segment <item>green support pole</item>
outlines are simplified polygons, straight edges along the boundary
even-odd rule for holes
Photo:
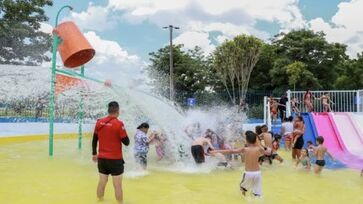
[[[52,64],[51,77],[51,86],[50,93],[49,112],[49,156],[53,156],[53,149],[54,131],[54,127],[55,107],[55,93],[56,73],[56,58],[57,48],[59,43],[59,39],[57,35],[55,34],[54,33],[53,48]]]
[[[78,137],[78,149],[80,150],[82,147],[82,126],[84,114],[83,107],[84,103],[83,98],[84,97],[81,93],[81,97],[79,109],[79,120]],[[81,68],[81,75],[84,76],[84,65],[82,65]]]
[[[51,81],[50,95],[49,110],[49,151],[49,156],[53,156],[53,152],[54,128],[55,107],[55,93],[56,73],[56,56],[58,47],[60,40],[60,39],[55,33],[54,35],[52,49],[52,60]],[[58,19],[60,12],[65,8],[69,8],[71,11],[72,9],[73,8],[67,5],[61,8],[58,12],[56,17],[55,26],[56,28],[58,25]]]

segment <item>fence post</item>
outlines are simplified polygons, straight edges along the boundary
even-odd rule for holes
[[[286,104],[286,116],[287,118],[291,116],[291,90],[288,90],[287,93],[288,100]]]
[[[357,111],[355,112],[361,112],[360,107],[360,92],[358,89],[356,92],[356,101]]]
[[[272,121],[271,116],[270,105],[270,101],[267,101],[267,125],[269,130],[271,130],[272,126],[272,122],[271,119]]]
[[[263,104],[264,118],[263,123],[266,124],[267,124],[267,98],[268,97],[264,96]]]

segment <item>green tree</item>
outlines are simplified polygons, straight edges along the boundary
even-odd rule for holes
[[[350,60],[345,61],[342,65],[342,68],[339,73],[339,76],[335,82],[335,84],[336,88],[341,89],[348,89],[355,90],[362,89],[363,87],[363,53],[359,54],[358,54],[356,59]]]
[[[44,13],[43,7],[47,5],[52,6],[52,0],[2,0],[0,3],[0,64],[15,64],[38,65],[44,61],[49,61],[50,59],[44,54],[51,49],[51,36],[43,32],[39,31],[40,23],[48,20],[48,17]]]
[[[213,86],[210,84],[215,84],[213,77],[213,73],[210,67],[208,60],[199,46],[191,50],[183,51],[183,45],[175,45],[173,48],[174,83],[175,83],[176,99],[179,104],[184,104],[187,97],[196,97],[198,101],[203,101],[203,97],[205,97],[213,91]],[[149,54],[151,63],[147,70],[151,79],[150,84],[153,87],[155,92],[166,97],[169,97],[169,75],[170,71],[169,66],[169,46],[167,46]]]
[[[318,79],[314,77],[314,76],[310,71],[306,69],[306,65],[301,62],[297,61],[295,62],[290,64],[286,66],[286,70],[288,77],[288,82],[289,86],[293,86],[295,91],[297,85],[298,85],[297,89],[301,89],[304,87],[317,87],[318,85]]]
[[[217,74],[220,78],[222,83],[223,83],[232,103],[236,104],[238,99],[241,101],[245,99],[246,94],[251,74],[251,73],[259,58],[263,44],[263,42],[257,38],[253,36],[242,35],[238,35],[232,40],[226,41],[216,48],[213,54],[213,65],[215,69]]]
[[[298,30],[287,33],[283,33],[275,37],[273,43],[276,47],[276,53],[281,60],[277,63],[275,62],[273,69],[277,69],[269,72],[272,74],[278,74],[279,79],[287,78],[287,74],[286,70],[280,70],[286,68],[286,65],[293,63],[295,61],[300,61],[306,65],[306,70],[310,72],[316,79],[319,79],[315,85],[307,81],[301,81],[306,85],[312,85],[313,87],[300,87],[303,88],[317,88],[330,89],[334,88],[334,83],[337,77],[338,77],[337,72],[339,64],[348,58],[345,53],[346,49],[345,45],[337,43],[328,43],[325,38],[325,34],[321,32],[316,33],[310,30]],[[274,86],[279,87],[284,87],[288,86],[287,80],[275,80]],[[276,77],[275,75],[271,75],[272,79]],[[303,79],[309,80],[308,76]]]
[[[262,47],[258,62],[252,71],[251,75],[250,86],[249,84],[250,89],[257,90],[273,90],[274,88],[272,81],[271,75],[269,73],[270,71],[273,67],[274,62],[276,59],[277,55],[275,51],[276,47],[273,45],[268,44],[264,44]]]

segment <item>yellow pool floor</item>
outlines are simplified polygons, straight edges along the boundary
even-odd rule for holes
[[[240,193],[239,187],[242,171],[242,167],[236,167],[232,170],[216,169],[209,173],[179,173],[159,170],[157,161],[151,161],[151,169],[146,176],[136,177],[125,177],[123,182],[125,204],[240,204],[244,203],[293,204],[297,203],[306,204],[363,204],[363,178],[359,176],[359,172],[347,169],[335,170],[324,170],[321,176],[294,169],[286,152],[282,152],[286,162],[281,165],[276,163],[271,167],[262,167],[263,179],[263,199],[243,198]],[[24,203],[45,204],[71,204],[116,203],[113,196],[113,188],[110,182],[107,187],[104,201],[97,201],[95,194],[98,177],[96,164],[91,161],[89,139],[84,142],[84,149],[78,152],[76,140],[63,139],[65,140],[55,140],[55,153],[53,158],[47,157],[48,145],[47,141],[35,141],[15,143],[0,143],[0,204],[19,204]],[[132,158],[125,158],[126,162]]]

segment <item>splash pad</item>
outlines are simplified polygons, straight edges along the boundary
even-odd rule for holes
[[[158,204],[162,203],[179,204],[194,204],[203,203],[214,204],[227,203],[232,204],[251,203],[312,203],[323,204],[327,203],[336,204],[346,203],[355,204],[361,203],[363,196],[361,192],[363,183],[358,177],[359,172],[347,169],[341,170],[327,170],[319,177],[312,174],[293,169],[292,164],[288,162],[282,165],[276,164],[272,167],[263,167],[263,188],[264,196],[261,201],[248,197],[244,199],[240,194],[238,187],[242,172],[239,166],[232,170],[213,169],[191,173],[183,173],[176,169],[170,169],[166,172],[167,164],[156,163],[156,158],[152,155],[150,159],[150,169],[146,175],[132,170],[132,157],[127,156],[125,169],[124,182],[125,204]],[[111,183],[107,186],[104,202],[97,202],[95,195],[95,187],[97,183],[97,167],[91,160],[90,139],[85,139],[85,146],[80,152],[74,147],[75,137],[71,139],[57,139],[54,144],[56,150],[53,159],[47,156],[47,140],[10,143],[5,144],[0,139],[0,178],[2,182],[0,186],[0,203],[52,203],[57,204],[76,203],[115,203]],[[282,152],[283,157],[288,158],[288,154]],[[127,153],[133,149],[126,149]]]
[[[80,38],[75,38],[77,43],[68,43],[73,40],[67,40],[68,34],[62,36],[62,24],[56,32],[53,49],[53,64],[51,80],[51,116],[50,141],[52,149],[49,149],[49,155],[53,155],[53,144],[56,150],[53,157],[47,157],[47,143],[44,136],[38,135],[31,137],[13,139],[0,139],[0,177],[2,184],[0,188],[0,203],[98,203],[95,197],[95,188],[98,178],[95,164],[90,159],[91,152],[89,136],[82,140],[82,131],[83,115],[93,111],[93,116],[103,114],[106,101],[123,99],[122,106],[126,114],[122,114],[122,118],[126,123],[131,137],[134,127],[140,122],[149,121],[156,127],[163,130],[168,136],[172,157],[171,161],[157,163],[155,155],[149,156],[150,163],[148,172],[138,170],[132,160],[132,148],[125,148],[126,168],[124,178],[125,203],[141,204],[146,203],[168,203],[175,204],[188,203],[192,204],[197,203],[219,204],[224,203],[309,203],[361,203],[363,196],[361,192],[362,180],[356,179],[358,172],[346,169],[333,171],[325,169],[323,175],[318,177],[306,172],[298,171],[292,168],[293,164],[288,161],[281,165],[277,164],[271,167],[263,167],[263,189],[264,195],[262,199],[242,198],[239,191],[238,186],[243,170],[238,161],[234,162],[235,166],[233,170],[217,169],[214,164],[196,167],[191,160],[177,161],[177,146],[183,144],[187,147],[190,142],[183,133],[183,128],[185,117],[169,102],[140,91],[114,86],[108,81],[102,81],[85,76],[83,64],[90,60],[94,54],[94,50],[85,43],[80,43],[86,46],[63,48],[78,43]],[[64,74],[71,77],[91,80],[106,85],[97,91],[90,91],[86,94],[79,90],[64,91],[70,87],[63,87],[64,94],[70,98],[74,97],[79,104],[79,121],[80,127],[77,141],[76,135],[55,136],[57,142],[53,143],[54,95],[57,90],[55,86],[56,72]],[[82,66],[79,73],[55,68],[55,55],[59,41],[58,36],[63,39],[63,46],[61,56],[65,66],[72,68]],[[115,203],[113,197],[113,189],[109,183],[103,203]],[[75,28],[71,24],[70,29],[63,29],[64,34],[73,29],[72,34]],[[215,126],[215,121],[203,121],[210,126]],[[289,158],[288,152],[280,152],[284,158]],[[95,96],[87,98],[83,96],[90,94]],[[73,146],[78,140],[78,149]],[[78,85],[79,80],[73,82]],[[95,103],[96,98],[100,99]]]

